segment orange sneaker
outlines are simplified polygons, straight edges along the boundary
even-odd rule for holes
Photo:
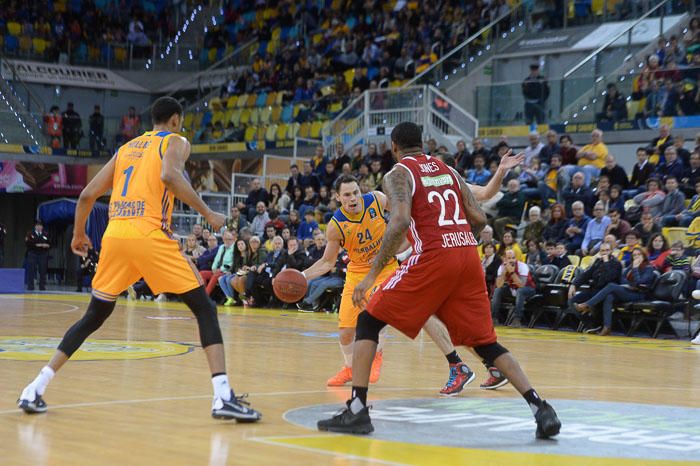
[[[381,368],[383,361],[383,352],[377,352],[374,359],[372,363],[370,377],[370,383],[377,383],[380,377]]]
[[[352,369],[344,365],[341,370],[327,381],[327,386],[343,386],[348,382],[352,381]]]

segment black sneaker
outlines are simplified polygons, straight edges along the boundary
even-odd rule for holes
[[[47,411],[48,407],[46,403],[41,396],[32,390],[31,394],[24,392],[28,391],[25,389],[20,397],[17,401],[18,407],[28,414],[34,414],[43,413]],[[31,396],[34,399],[30,399]]]
[[[374,431],[369,414],[369,407],[365,407],[356,414],[351,413],[350,405],[352,400],[346,401],[346,408],[335,415],[332,418],[318,421],[317,426],[318,430],[323,431],[356,434],[368,434]]]
[[[544,400],[534,416],[537,424],[536,437],[539,439],[546,439],[557,435],[560,431],[561,423],[556,414],[555,409]]]
[[[315,312],[315,307],[311,304],[306,302],[306,301],[302,301],[296,304],[298,312],[310,313]]]
[[[243,400],[249,396],[246,394],[236,397],[232,391],[230,400],[226,401],[220,398],[214,398],[212,406],[212,417],[216,419],[226,419],[224,420],[234,419],[238,422],[247,423],[258,422],[262,416],[260,412],[248,407],[251,404]]]

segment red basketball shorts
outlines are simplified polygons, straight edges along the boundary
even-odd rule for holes
[[[412,256],[402,264],[400,268],[379,287],[368,303],[367,310],[374,317],[392,326],[411,338],[415,338],[429,317],[434,314],[447,326],[453,344],[474,347],[496,342],[483,270],[475,247],[435,250]]]

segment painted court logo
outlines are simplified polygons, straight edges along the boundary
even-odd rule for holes
[[[576,400],[551,400],[563,424],[560,435],[555,440],[535,441],[535,424],[530,411],[521,399],[404,399],[372,402],[373,408],[370,412],[375,428],[371,438],[424,445],[483,449],[515,452],[564,455],[582,457],[601,457],[689,461],[700,459],[700,408]],[[289,411],[284,417],[290,422],[315,429],[316,421],[336,413],[339,405],[317,405]]]
[[[191,351],[193,347],[182,343],[153,341],[96,340],[88,339],[73,356],[73,360],[110,360],[145,359],[185,354]],[[0,360],[46,361],[53,353],[60,342],[61,338],[15,336],[13,337],[0,337]]]

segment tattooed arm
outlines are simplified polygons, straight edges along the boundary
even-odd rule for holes
[[[388,203],[391,207],[391,215],[383,237],[382,243],[378,254],[373,261],[371,269],[363,280],[356,287],[353,294],[353,303],[359,307],[364,307],[366,292],[370,289],[385,266],[395,260],[395,256],[404,242],[410,224],[412,201],[412,181],[406,169],[398,167],[390,171],[383,179],[383,191],[388,199]]]
[[[459,182],[461,195],[465,209],[466,216],[474,235],[478,235],[487,223],[487,219],[486,215],[480,206],[471,190],[469,185],[462,179],[457,172],[453,170],[453,173]]]

